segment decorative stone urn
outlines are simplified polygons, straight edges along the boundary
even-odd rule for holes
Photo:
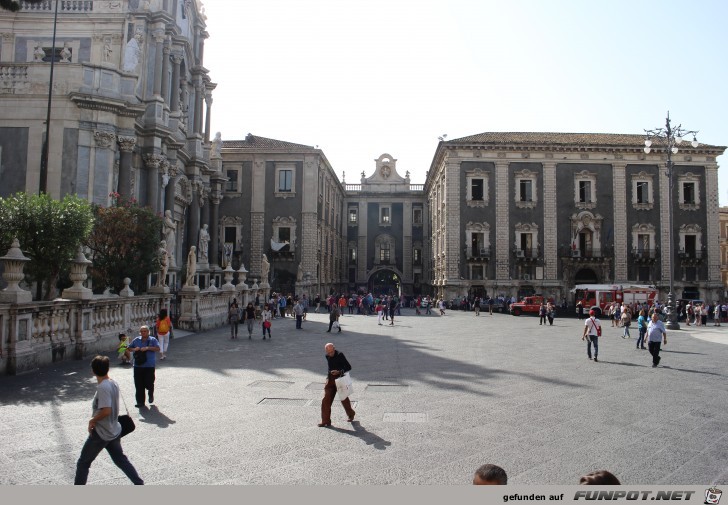
[[[79,245],[76,256],[72,262],[69,278],[75,284],[70,288],[64,289],[62,293],[62,298],[82,300],[89,300],[93,298],[93,293],[91,289],[84,287],[82,283],[86,280],[88,276],[86,272],[88,267],[93,263],[86,258],[83,253],[82,246]]]
[[[28,303],[32,301],[32,295],[30,291],[23,290],[19,286],[19,282],[23,280],[24,276],[24,264],[30,260],[30,258],[25,257],[20,249],[19,241],[16,237],[6,255],[0,258],[4,265],[3,279],[8,285],[4,290],[0,291],[0,303]]]
[[[235,287],[232,283],[233,278],[235,272],[229,263],[226,268],[223,270],[225,283],[221,286],[221,290],[227,292],[235,291]]]

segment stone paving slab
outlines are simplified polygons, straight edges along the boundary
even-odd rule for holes
[[[621,330],[606,326],[600,345],[600,363],[587,360],[579,320],[557,318],[553,326],[539,326],[536,317],[448,312],[446,316],[416,316],[406,309],[393,325],[377,326],[375,317],[343,315],[341,333],[326,333],[329,315],[311,313],[302,330],[296,330],[293,319],[274,320],[271,340],[262,341],[259,327],[251,340],[241,326],[241,338],[230,341],[228,327],[197,334],[176,331],[167,359],[158,365],[154,407],[133,413],[138,429],[122,441],[125,451],[147,483],[168,485],[191,484],[376,484],[468,484],[475,468],[489,461],[505,468],[512,484],[576,484],[581,474],[606,467],[627,484],[726,484],[728,480],[728,387],[728,327],[685,328],[669,334],[661,367],[652,370],[649,353],[635,349],[635,339],[621,339]],[[20,377],[0,377],[0,484],[62,484],[72,482],[76,460],[83,444],[95,384],[86,359],[58,364]],[[343,409],[335,401],[331,429],[316,428],[325,369],[323,345],[331,340],[353,365],[357,419],[347,424]],[[113,485],[129,483],[103,452],[91,468],[89,484]],[[132,369],[115,365],[110,373],[120,383],[128,406],[134,405]],[[301,401],[282,405],[261,403],[266,397]],[[385,391],[376,385],[407,386]]]

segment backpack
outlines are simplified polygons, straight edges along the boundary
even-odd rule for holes
[[[157,325],[157,329],[159,334],[165,334],[169,332],[170,328],[170,326],[168,318],[164,318],[164,319],[158,321]]]

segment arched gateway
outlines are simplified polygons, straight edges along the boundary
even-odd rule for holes
[[[375,295],[401,295],[401,278],[398,273],[390,269],[380,269],[371,274],[368,281],[368,290]]]

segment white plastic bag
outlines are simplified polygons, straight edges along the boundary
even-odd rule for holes
[[[338,400],[342,401],[351,395],[354,391],[351,377],[347,374],[334,380],[337,388],[337,393],[339,396]]]

